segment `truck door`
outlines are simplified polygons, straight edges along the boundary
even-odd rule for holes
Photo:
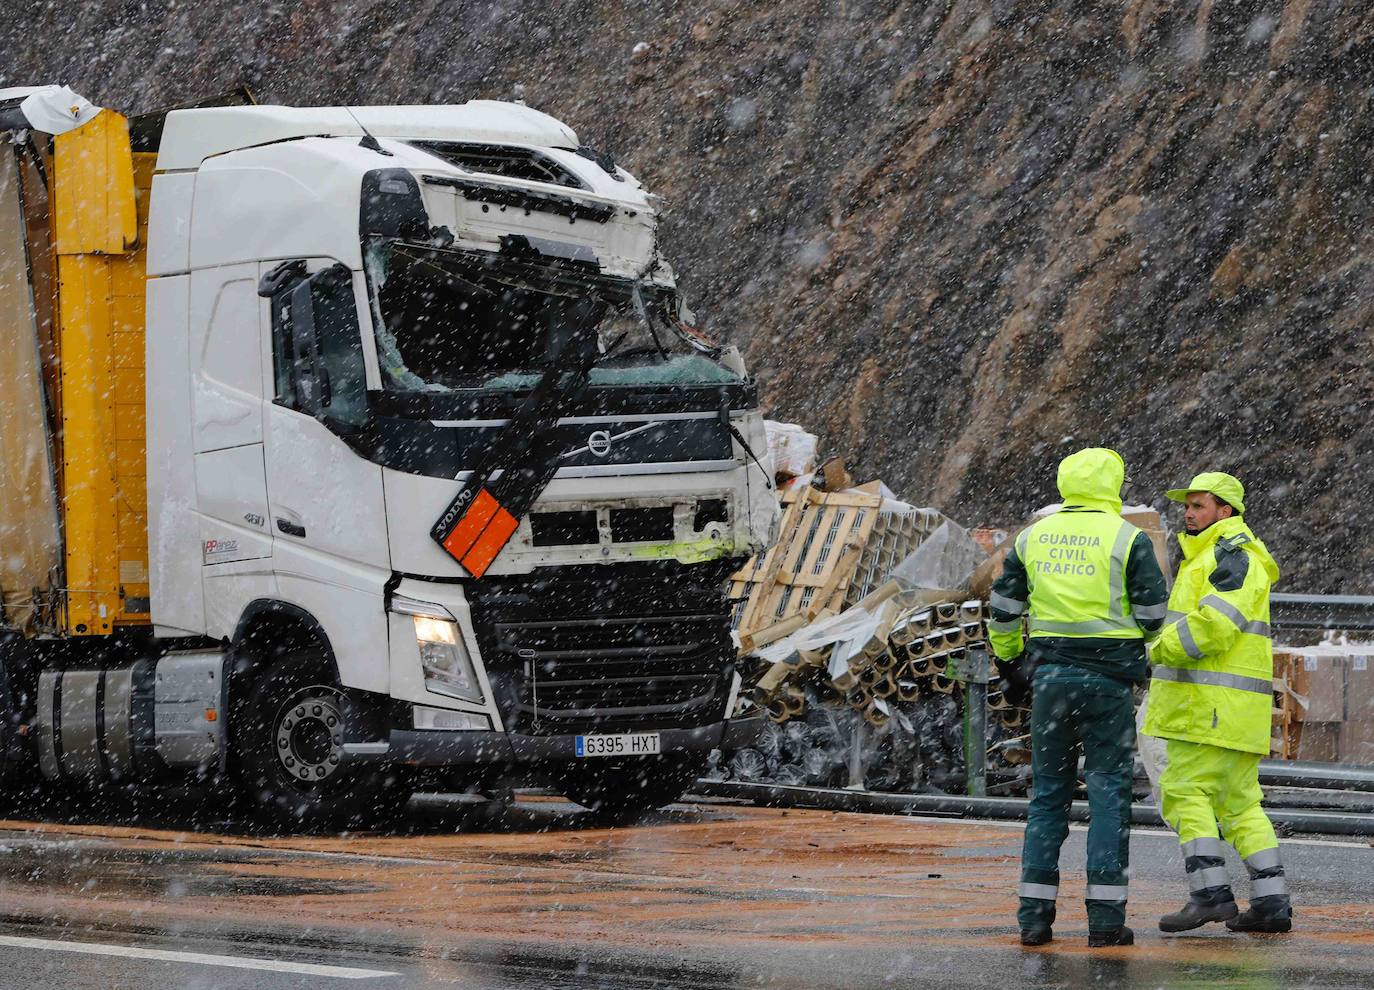
[[[241,597],[245,584],[270,584],[271,535],[267,525],[266,477],[263,450],[262,391],[263,350],[255,263],[198,270],[192,273],[189,348],[193,418],[194,468],[208,628],[212,635],[226,635],[238,618],[236,598]],[[226,593],[232,585],[239,593]]]
[[[366,370],[357,301],[361,296],[361,278],[332,259],[313,259],[263,266],[259,292],[268,299],[272,346],[272,396],[264,402],[265,456],[274,569],[281,598],[303,606],[328,630],[344,630],[356,640],[376,638],[373,659],[387,655],[381,590],[391,571],[380,467],[354,451],[349,442],[367,423]],[[385,690],[386,664],[373,662],[367,673],[340,671],[351,686]],[[345,651],[336,646],[341,668]]]

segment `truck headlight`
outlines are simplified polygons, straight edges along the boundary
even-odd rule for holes
[[[441,606],[395,596],[392,603],[392,611],[412,616],[425,686],[431,692],[468,701],[478,702],[483,699],[470,655],[465,647],[456,620]]]
[[[421,664],[427,690],[465,700],[480,701],[480,692],[471,660],[459,634],[456,621],[417,615],[413,617]]]

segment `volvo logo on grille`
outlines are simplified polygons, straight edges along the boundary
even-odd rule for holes
[[[587,450],[595,456],[600,457],[606,457],[610,451],[612,439],[608,431],[599,430],[591,433],[587,440]]]
[[[613,443],[665,426],[663,422],[651,422],[613,435],[607,430],[597,430],[588,435],[585,445],[567,451],[560,455],[560,459],[567,460],[588,453],[601,459],[608,455]]]

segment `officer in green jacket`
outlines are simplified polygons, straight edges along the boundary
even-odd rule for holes
[[[1291,907],[1275,831],[1260,805],[1259,762],[1270,750],[1273,675],[1269,591],[1280,575],[1276,562],[1244,522],[1244,490],[1239,480],[1222,472],[1196,475],[1187,488],[1167,492],[1169,499],[1186,503],[1185,532],[1179,536],[1184,556],[1169,602],[1169,623],[1151,647],[1152,679],[1144,733],[1167,739],[1168,765],[1160,780],[1162,815],[1179,835],[1190,887],[1189,903],[1159,921],[1163,932],[1184,932],[1212,921],[1224,921],[1233,932],[1286,932],[1291,930]],[[1225,865],[1222,835],[1240,854],[1251,877],[1251,905],[1245,913],[1238,912]]]
[[[1051,940],[1059,883],[1059,851],[1068,833],[1068,815],[1076,786],[1078,758],[1082,755],[1091,817],[1087,839],[1087,906],[1090,946],[1130,945],[1134,934],[1124,925],[1128,886],[1131,784],[1135,736],[1132,685],[1146,680],[1145,636],[1157,633],[1165,620],[1167,589],[1149,537],[1120,517],[1124,462],[1115,451],[1092,447],[1064,458],[1057,477],[1064,508],[1020,532],[1006,556],[1004,571],[992,589],[989,639],[1000,669],[1010,680],[1032,675],[1034,688],[1031,719],[1033,792],[1024,840],[1018,917],[1023,945],[1041,945]],[[1029,645],[1023,637],[1022,621],[1029,623]]]

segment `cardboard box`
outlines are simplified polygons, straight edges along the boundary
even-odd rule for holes
[[[1145,506],[1123,506],[1122,517],[1142,530],[1150,539],[1154,548],[1156,557],[1164,574],[1167,586],[1172,587],[1174,572],[1170,562],[1170,534],[1159,513]]]
[[[1306,699],[1306,706],[1286,704],[1283,691],[1276,691],[1275,735],[1280,735],[1287,717],[1287,736],[1292,737],[1292,723],[1301,717],[1302,724],[1296,759],[1358,764],[1374,766],[1374,643],[1325,643],[1310,647],[1275,647],[1275,679],[1288,685],[1290,699]]]
[[[1345,653],[1326,646],[1298,649],[1302,671],[1306,679],[1306,696],[1308,703],[1305,713],[1305,722],[1340,723],[1346,721],[1346,674],[1351,661]]]
[[[1006,556],[1011,547],[1009,542],[995,550],[987,559],[976,567],[968,582],[967,594],[976,599],[987,600],[992,586],[1002,574]]]
[[[1299,715],[1298,720],[1303,720],[1308,706],[1307,700],[1310,689],[1310,679],[1304,655],[1297,649],[1276,645],[1273,649],[1273,663],[1276,686],[1276,700],[1278,691],[1278,682],[1282,682],[1286,685],[1289,696],[1294,698]]]
[[[1353,652],[1362,648],[1353,644],[1348,648],[1353,651],[1347,660],[1345,702],[1345,721],[1341,724],[1340,761],[1348,763],[1374,765],[1374,646],[1364,646],[1370,653]]]
[[[1296,758],[1303,761],[1328,762],[1338,762],[1340,757],[1340,740],[1341,724],[1309,721],[1303,724]]]

